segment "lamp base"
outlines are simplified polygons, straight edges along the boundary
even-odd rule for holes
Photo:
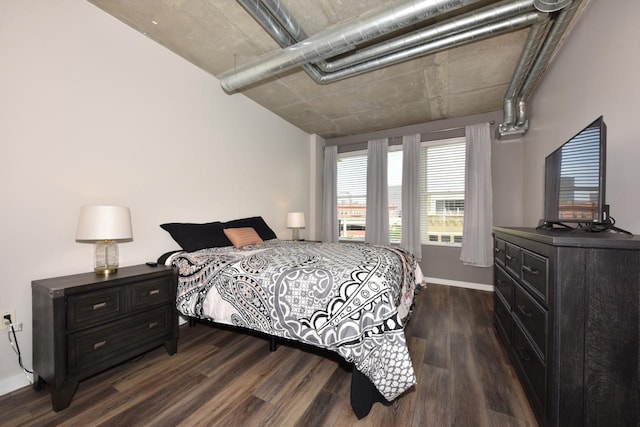
[[[294,241],[298,241],[300,240],[299,233],[299,229],[297,228],[293,228],[292,231],[292,240]]]
[[[108,275],[117,272],[117,266],[115,267],[109,267],[99,268],[95,268],[94,271],[97,275]]]
[[[119,255],[118,246],[117,242],[112,240],[107,240],[105,241],[100,241],[95,243],[95,247],[94,270],[96,274],[103,275],[107,275],[117,272]]]

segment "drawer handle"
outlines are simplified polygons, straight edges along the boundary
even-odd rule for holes
[[[155,321],[157,322],[152,322],[148,324],[148,329],[150,329],[154,328],[158,326],[159,322]]]
[[[518,304],[517,307],[522,314],[526,317],[531,317],[532,315],[532,313],[526,311],[526,307],[523,305]]]
[[[526,362],[528,362],[532,359],[528,356],[527,357],[526,350],[521,346],[516,346],[515,348],[519,358]]]
[[[102,302],[100,303],[94,304],[92,308],[93,308],[94,311],[100,309],[101,309],[107,306],[107,304],[106,302]]]
[[[496,247],[494,249],[496,253],[500,253],[502,250],[500,248]]]
[[[96,350],[106,345],[106,341],[102,341],[97,343],[96,342],[93,346],[93,349]]]
[[[506,254],[505,255],[506,259],[510,261],[514,259],[514,257],[510,256],[512,255]]]
[[[157,289],[152,289],[154,290],[150,290],[148,294],[151,295],[155,295],[160,293],[161,292]]]
[[[538,275],[539,273],[539,271],[538,270],[531,267],[527,265],[523,264],[522,268],[529,273],[534,275]]]

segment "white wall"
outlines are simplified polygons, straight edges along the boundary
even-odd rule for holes
[[[4,0],[0,2],[0,201],[2,279],[0,283],[0,309],[14,309],[25,331],[17,333],[25,365],[31,368],[31,280],[88,271],[92,268],[92,245],[76,243],[73,238],[81,204],[111,204],[131,207],[134,241],[120,245],[121,265],[132,265],[153,259],[177,246],[158,225],[170,221],[213,221],[260,214],[284,238],[291,232],[285,228],[286,211],[308,211],[310,182],[308,172],[310,136],[240,95],[225,95],[214,78],[84,0]],[[4,333],[0,337],[0,393],[26,383]]]
[[[640,234],[640,200],[638,196],[640,177],[638,162],[640,158],[640,133],[638,129],[638,101],[640,97],[640,57],[637,53],[640,30],[637,18],[640,14],[640,3],[636,0],[619,0],[614,2],[604,1],[590,1],[556,59],[552,64],[533,98],[531,105],[530,129],[524,138],[524,220],[526,226],[535,226],[543,214],[544,196],[544,158],[569,138],[602,114],[607,125],[607,157],[606,200],[611,206],[611,214],[617,221],[617,225],[636,234]]]

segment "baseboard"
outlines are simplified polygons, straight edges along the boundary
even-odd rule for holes
[[[447,279],[436,278],[430,277],[425,277],[424,280],[426,283],[430,283],[449,286],[459,287],[477,290],[492,292],[494,291],[494,287],[495,286],[491,285],[469,282],[458,281]]]
[[[24,387],[30,385],[30,382],[24,374],[19,374],[8,378],[0,379],[0,396],[4,395],[16,390]]]

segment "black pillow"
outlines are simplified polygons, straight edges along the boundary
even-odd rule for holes
[[[255,230],[262,240],[267,240],[274,239],[277,237],[275,233],[267,224],[261,216],[238,219],[222,223],[223,228],[230,228],[251,227]]]
[[[161,224],[160,227],[167,231],[171,236],[180,246],[184,251],[191,252],[206,248],[230,246],[232,245],[224,233],[224,228],[222,222],[214,222],[201,224],[191,223],[171,223]]]

